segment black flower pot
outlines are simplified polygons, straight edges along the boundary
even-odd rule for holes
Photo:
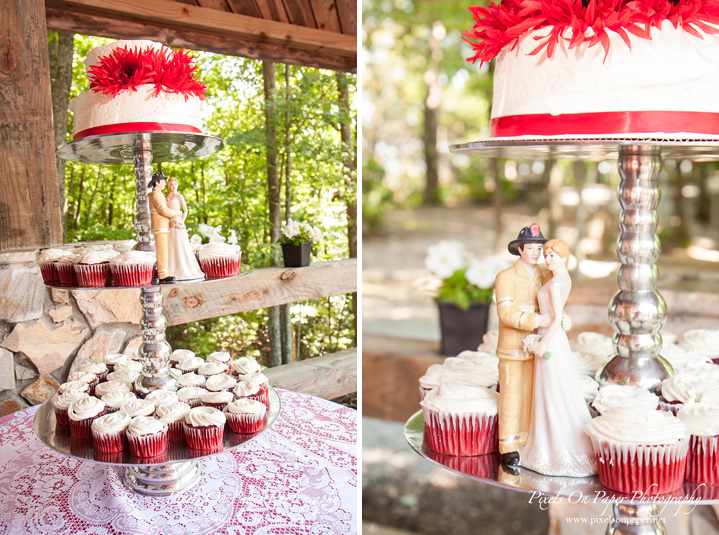
[[[287,267],[302,267],[310,265],[310,256],[312,248],[312,242],[305,242],[299,245],[287,244],[281,244],[283,254],[284,266]]]
[[[472,303],[469,309],[465,311],[451,303],[437,301],[439,310],[441,334],[441,355],[454,356],[463,351],[468,350],[476,351],[487,331],[489,303]]]

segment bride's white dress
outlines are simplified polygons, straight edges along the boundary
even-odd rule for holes
[[[176,224],[181,224],[182,219],[179,217],[170,219],[168,262],[169,275],[174,276],[176,280],[188,280],[203,279],[204,275],[195,256],[191,246],[186,228],[175,228]],[[181,194],[176,193],[167,201],[167,205],[170,209],[177,210],[181,210]]]
[[[597,473],[595,457],[589,437],[583,431],[584,425],[592,420],[580,387],[573,363],[571,350],[565,331],[560,327],[549,342],[547,349],[551,354],[551,358],[535,357],[535,368],[532,413],[528,441],[520,453],[520,462],[522,466],[546,475],[582,477]],[[559,286],[563,309],[571,287],[571,279],[565,270],[554,277],[538,291],[538,297],[541,314],[552,312],[550,289],[551,285]],[[540,329],[539,334],[543,334],[546,329]]]

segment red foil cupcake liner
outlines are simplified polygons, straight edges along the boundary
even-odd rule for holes
[[[92,382],[88,383],[89,389],[89,395],[94,397],[95,395],[95,389],[96,387],[99,383],[99,378],[98,380],[96,375],[96,379]]]
[[[262,415],[244,414],[237,414],[225,411],[224,413],[227,419],[227,422],[233,432],[242,434],[249,433],[256,433],[262,430],[264,421],[264,412]]]
[[[224,426],[193,427],[184,422],[183,423],[184,432],[186,441],[191,448],[202,450],[210,450],[218,448],[223,443]]]
[[[154,265],[129,265],[118,264],[110,266],[113,280],[115,286],[146,286],[152,284]]]
[[[59,409],[55,408],[55,412],[56,420],[57,424],[65,426],[69,426],[69,420],[68,413],[67,409]]]
[[[75,272],[75,268],[74,264],[70,263],[58,262],[56,265],[56,269],[62,286],[67,287],[78,287],[78,284]]]
[[[136,436],[126,432],[126,435],[128,444],[131,454],[137,457],[155,457],[164,453],[167,447],[167,433],[162,431],[151,435]]]
[[[184,436],[183,421],[179,420],[177,421],[168,423],[168,440],[183,440]]]
[[[106,287],[111,285],[111,273],[109,263],[102,263],[98,264],[79,264],[75,265],[75,272],[79,288],[80,287]]]
[[[203,406],[215,408],[221,411],[226,407],[228,403],[219,403],[201,402],[202,407]]]
[[[125,434],[125,430],[114,433],[109,433],[102,435],[98,435],[93,430],[92,434],[94,445],[96,450],[103,453],[114,453],[124,451],[126,443]]]
[[[683,403],[677,401],[671,402],[667,401],[662,397],[660,397],[659,402],[659,408],[664,411],[671,412],[675,416],[677,416],[678,410],[682,407]]]
[[[92,422],[97,418],[106,414],[107,412],[106,408],[103,408],[102,411],[95,416],[90,418],[78,421],[70,419],[69,420],[70,431],[72,438],[79,439],[92,439],[91,426]]]
[[[692,482],[710,485],[715,485],[719,484],[719,451],[717,451],[719,436],[714,436],[708,437],[691,435],[690,438],[686,464],[685,479]]]
[[[224,258],[205,259],[200,261],[200,265],[202,270],[208,279],[226,278],[238,275],[241,262],[241,255],[237,255],[236,257]]]
[[[425,435],[431,449],[436,452],[447,455],[463,456],[484,455],[498,450],[498,434],[497,415],[491,416],[468,416],[446,415],[423,409],[425,424]]]
[[[674,444],[662,445],[613,444],[590,437],[597,460],[597,466],[601,484],[620,493],[631,494],[639,492],[646,496],[669,493],[681,487],[685,474],[688,445],[688,440],[682,440]]]
[[[263,385],[261,390],[257,393],[239,398],[237,399],[249,399],[253,400],[258,401],[264,404],[267,409],[269,409],[269,397],[268,392]]]
[[[55,260],[50,262],[39,262],[39,265],[43,279],[44,283],[47,285],[60,285],[61,281],[57,270]]]

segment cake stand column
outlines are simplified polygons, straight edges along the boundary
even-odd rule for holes
[[[609,321],[615,329],[614,342],[615,356],[603,366],[599,374],[600,383],[640,385],[659,395],[662,380],[674,374],[672,368],[660,355],[662,340],[660,331],[666,320],[666,302],[656,290],[658,275],[656,264],[660,251],[660,242],[656,233],[658,222],[657,208],[660,198],[659,174],[661,169],[661,155],[659,147],[635,145],[626,145],[619,148],[618,168],[621,179],[618,194],[621,210],[621,233],[618,240],[617,253],[621,264],[617,276],[619,288],[609,305]]]
[[[638,505],[626,504],[614,504],[613,509],[613,517],[606,531],[606,535],[666,535],[666,530],[664,525],[659,518],[660,510],[658,505],[654,504],[642,504]]]

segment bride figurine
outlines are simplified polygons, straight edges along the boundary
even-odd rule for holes
[[[550,326],[537,332],[542,336],[533,351],[535,358],[535,367],[532,412],[528,441],[520,453],[520,465],[545,475],[581,477],[597,474],[595,457],[589,437],[583,432],[584,425],[592,420],[581,390],[572,359],[571,349],[565,332],[561,327],[563,309],[571,288],[571,280],[567,268],[569,253],[568,243],[553,238],[544,244],[544,254],[547,266],[550,272],[537,296],[541,314],[550,314],[552,318]]]
[[[181,211],[181,215],[169,220],[169,249],[168,268],[170,275],[175,277],[175,280],[193,280],[204,279],[204,275],[193,252],[184,223],[188,214],[188,210],[183,196],[178,191],[179,180],[173,177],[168,179],[168,194],[166,198],[167,205],[170,209]]]

